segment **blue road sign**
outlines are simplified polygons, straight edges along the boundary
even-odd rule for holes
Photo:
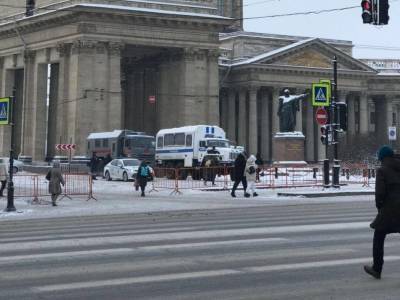
[[[9,123],[9,117],[10,103],[10,99],[8,98],[0,98],[0,125],[8,125]]]

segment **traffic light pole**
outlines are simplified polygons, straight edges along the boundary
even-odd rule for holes
[[[13,166],[14,148],[14,126],[13,107],[14,109],[16,90],[14,86],[12,96],[10,100],[10,107],[9,112],[11,131],[11,142],[10,149],[9,170],[9,177],[7,189],[7,208],[4,210],[7,212],[12,212],[16,211],[16,209],[14,205],[14,191],[13,176],[13,172],[14,164]]]
[[[332,128],[334,151],[333,171],[332,174],[332,186],[335,188],[340,188],[339,179],[340,166],[338,158],[338,132],[339,128],[338,119],[338,111],[336,105],[338,94],[337,85],[338,87],[337,80],[337,59],[334,55],[333,62],[333,94],[331,104],[331,112]]]

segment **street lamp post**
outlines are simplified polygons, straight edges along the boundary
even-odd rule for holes
[[[7,212],[12,212],[16,211],[16,209],[14,205],[14,191],[13,174],[13,170],[14,164],[13,166],[14,148],[14,123],[13,108],[15,100],[15,98],[16,90],[14,86],[12,96],[10,100],[10,107],[9,111],[11,131],[10,157],[9,162],[9,177],[7,189],[7,208],[4,210]]]

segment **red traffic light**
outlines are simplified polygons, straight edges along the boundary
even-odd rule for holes
[[[361,2],[362,10],[362,15],[363,23],[368,24],[373,22],[373,18],[372,14],[373,10],[372,1],[370,0],[364,0]]]

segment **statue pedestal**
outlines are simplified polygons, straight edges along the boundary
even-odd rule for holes
[[[304,165],[308,164],[304,161],[305,154],[304,152],[304,148],[305,136],[301,132],[277,132],[273,138],[274,142],[273,145],[273,164],[278,166],[292,166]]]

